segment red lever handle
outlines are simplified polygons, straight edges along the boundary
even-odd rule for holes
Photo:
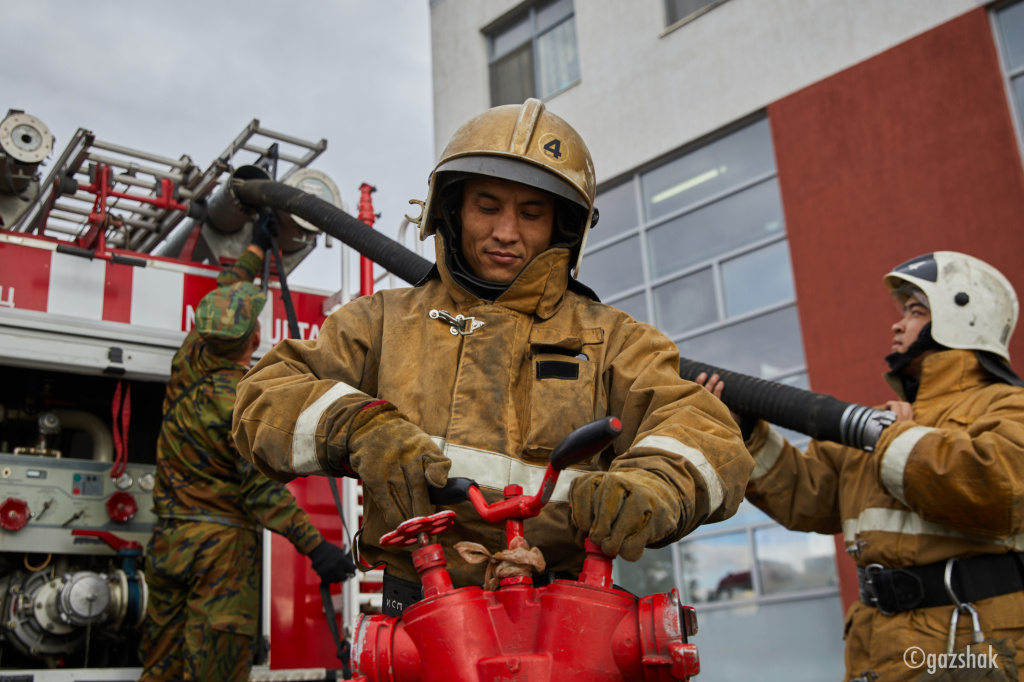
[[[123,550],[142,550],[142,545],[138,542],[123,539],[107,531],[84,529],[76,529],[71,531],[73,536],[88,537],[95,537],[101,539],[113,549],[119,552]]]

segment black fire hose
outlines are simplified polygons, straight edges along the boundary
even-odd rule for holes
[[[857,404],[844,402],[833,397],[733,372],[683,358],[680,362],[680,376],[693,382],[700,373],[717,374],[725,384],[721,399],[733,411],[739,414],[764,419],[777,425],[803,433],[819,440],[827,440],[870,451],[874,448],[883,429],[892,423],[895,417],[893,413]]]
[[[366,224],[331,204],[301,190],[276,181],[264,180],[244,180],[234,182],[231,187],[235,195],[242,203],[252,207],[267,206],[303,218],[319,228],[325,233],[341,241],[412,285],[426,277],[433,264],[382,233],[369,229]]]
[[[892,423],[892,413],[841,401],[833,397],[732,372],[683,358],[680,363],[680,376],[692,381],[702,372],[716,373],[727,383],[722,401],[737,413],[765,419],[773,423],[808,435],[815,439],[832,441],[870,451],[885,427]],[[432,266],[430,262],[387,236],[368,228],[364,223],[332,205],[297,188],[269,180],[235,181],[232,188],[240,202],[253,207],[268,206],[305,219],[409,283],[416,283],[426,276]]]

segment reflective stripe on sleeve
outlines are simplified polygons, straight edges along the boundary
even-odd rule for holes
[[[514,484],[522,486],[525,494],[532,495],[538,492],[547,466],[528,464],[503,454],[472,447],[447,443],[443,438],[431,437],[453,463],[447,476],[469,478],[475,481],[479,487],[502,491],[506,486]],[[550,500],[554,502],[568,502],[568,495],[571,482],[588,471],[567,469],[562,471]]]
[[[842,524],[845,543],[851,544],[856,541],[858,533],[875,531],[913,535],[930,535],[954,538],[1008,547],[1016,551],[1024,551],[1024,534],[1001,539],[968,535],[942,525],[927,521],[912,511],[881,508],[867,508],[857,518],[844,520]]]
[[[775,429],[770,427],[768,433],[766,442],[759,451],[754,456],[755,465],[750,477],[751,481],[755,480],[764,476],[770,471],[777,461],[783,449],[784,440],[781,434]]]
[[[292,443],[292,472],[304,475],[322,473],[323,469],[316,458],[316,430],[323,413],[340,397],[354,393],[361,393],[356,388],[340,382],[331,388],[300,414],[296,422]]]
[[[725,493],[725,487],[721,478],[713,466],[703,453],[696,449],[685,445],[677,440],[666,436],[652,435],[644,437],[632,447],[651,447],[667,451],[680,456],[687,460],[697,468],[703,479],[709,498],[708,503],[709,515],[717,511],[724,501]]]
[[[897,436],[886,449],[882,457],[880,473],[882,484],[890,494],[905,505],[907,504],[904,487],[904,472],[911,451],[924,436],[936,429],[928,427],[918,426],[911,428]]]

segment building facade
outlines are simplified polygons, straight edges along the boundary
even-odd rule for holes
[[[728,369],[823,392],[847,401],[876,406],[891,397],[881,377],[896,315],[881,280],[890,267],[928,251],[959,250],[993,263],[1023,292],[1024,174],[1021,157],[1024,103],[1024,2],[987,3],[976,0],[572,0],[431,0],[435,141],[438,153],[459,124],[490,106],[538,97],[581,132],[595,159],[601,220],[589,238],[580,277],[606,301],[656,326],[678,343],[682,355]],[[617,581],[640,594],[678,587],[700,615],[701,680],[820,680],[842,678],[843,613],[857,593],[856,576],[841,537],[790,533],[745,502],[736,518],[704,528],[669,548],[647,552],[638,564],[619,563]],[[1015,360],[1024,352],[1024,334],[1017,334],[1010,353]]]

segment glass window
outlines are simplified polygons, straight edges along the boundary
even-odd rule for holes
[[[1011,84],[1015,103],[1017,107],[1017,112],[1024,112],[1024,77],[1013,80]]]
[[[789,531],[779,526],[758,529],[754,531],[758,570],[762,591],[765,595],[837,587],[838,583],[835,561],[835,547],[833,537],[814,533],[799,533]]]
[[[611,304],[615,307],[625,312],[639,322],[649,322],[647,313],[646,302],[646,297],[643,291],[639,293],[619,300]]]
[[[674,568],[673,549],[669,547],[657,549],[645,549],[639,561],[631,562],[619,559],[614,562],[613,579],[616,584],[636,595],[647,595],[670,591],[676,587],[677,581]]]
[[[694,604],[748,599],[754,596],[752,579],[753,559],[748,537],[746,531],[741,531],[679,542],[680,563],[683,583],[683,603]]]
[[[538,66],[538,91],[541,98],[547,97],[568,87],[579,79],[579,71],[574,20],[565,21],[539,37],[536,42]]]
[[[596,200],[602,219],[590,238],[582,278],[605,300],[641,320],[652,310],[655,325],[678,344],[682,356],[739,373],[807,388],[807,377],[785,223],[768,122],[762,119],[603,190]],[[757,679],[815,681],[842,675],[842,620],[832,537],[790,532],[745,500],[732,518],[697,528],[691,535],[665,549],[646,550],[638,563],[615,560],[615,582],[639,596],[679,588],[685,603],[696,605],[702,631],[695,640],[704,663],[701,681],[746,679],[756,662],[786,657],[787,664],[756,668]],[[736,642],[755,638],[759,658],[736,655]],[[807,437],[780,429],[794,446],[806,445]],[[814,652],[789,666],[788,658],[813,646]]]
[[[1016,3],[997,11],[996,16],[1006,68],[1013,70],[1024,65],[1024,3]]]
[[[523,44],[529,42],[532,38],[532,31],[530,17],[528,15],[523,17],[507,28],[493,35],[492,40],[492,59],[497,59]]]
[[[774,171],[774,156],[767,118],[762,120],[676,159],[641,176],[646,217],[651,220],[664,216],[737,187]]]
[[[777,303],[792,301],[795,297],[795,293],[787,241],[781,241],[724,262],[722,266],[723,293],[726,316],[733,317]]]
[[[548,98],[579,80],[579,69],[572,0],[556,0],[530,7],[501,29],[489,34],[490,56],[490,85],[492,106],[520,102],[530,97]]]
[[[710,324],[718,319],[712,270],[709,268],[658,286],[653,290],[656,326],[667,335],[673,335]]]
[[[573,5],[572,0],[557,0],[537,8],[537,23],[539,31],[543,31],[548,28],[555,25],[563,20],[572,16],[573,12]]]
[[[759,682],[815,682],[844,679],[843,613],[840,599],[837,595],[813,599],[775,603],[756,603],[715,610],[697,607],[699,632],[691,641],[697,645],[701,663],[700,682],[733,682],[755,678]],[[756,673],[752,674],[752,666],[756,666]],[[726,633],[720,637],[712,633]]]
[[[997,36],[1010,93],[1011,106],[1016,118],[1018,136],[1024,136],[1024,3],[1017,2],[1012,4],[1004,4],[994,12]]]
[[[784,222],[777,178],[772,178],[656,226],[649,231],[648,248],[652,277],[656,278],[731,251],[755,241],[784,233]]]
[[[599,222],[589,236],[590,243],[595,244],[625,232],[636,227],[639,222],[639,216],[637,211],[635,185],[633,182],[626,182],[608,190],[603,191],[596,196],[595,205],[599,211]]]
[[[500,104],[517,104],[532,96],[534,84],[533,54],[529,44],[507,55],[491,64],[491,77],[490,81],[492,102],[496,106]]]
[[[678,342],[680,354],[684,357],[702,361],[720,368],[757,377],[769,379],[804,365],[801,336],[796,306],[791,306],[771,313]]]
[[[618,292],[641,285],[644,280],[639,236],[635,236],[585,256],[581,268],[581,281],[592,288],[603,301]]]
[[[692,20],[726,1],[724,0],[666,0],[666,24],[670,26],[685,19]]]

